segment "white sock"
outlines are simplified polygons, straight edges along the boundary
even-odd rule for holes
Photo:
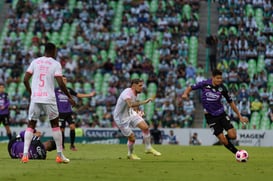
[[[27,156],[28,154],[29,149],[31,141],[33,137],[33,132],[35,131],[31,128],[27,128],[24,135],[24,152],[23,150],[24,156]]]
[[[56,149],[58,154],[62,154],[63,149],[62,144],[62,134],[60,128],[61,127],[54,127],[56,128],[52,128],[52,133],[54,140],[56,144]]]
[[[128,140],[127,142],[128,150],[128,155],[131,155],[134,151],[134,142]]]
[[[151,147],[151,141],[150,132],[149,131],[145,132],[143,130],[142,135],[143,133],[143,138],[145,146],[146,149],[150,149]]]

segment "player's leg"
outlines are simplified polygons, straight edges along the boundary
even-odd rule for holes
[[[140,160],[140,158],[135,154],[134,153],[135,136],[133,132],[131,132],[131,133],[128,137],[127,145],[128,149],[128,159],[136,160]]]
[[[28,115],[29,115],[28,119],[29,119],[27,128],[24,135],[24,145],[23,156],[21,160],[24,163],[28,162],[28,153],[31,141],[33,137],[33,133],[36,126],[37,121],[35,120],[38,120],[40,115],[40,105],[31,102],[29,107],[29,111]]]
[[[6,132],[9,139],[10,141],[12,137],[10,126],[9,125],[5,125]]]
[[[64,115],[60,113],[59,115],[59,119],[60,127],[62,135],[62,144],[63,150],[65,147],[65,143],[64,145],[65,139],[65,129],[66,123]]]
[[[69,125],[70,129],[70,149],[73,151],[77,151],[77,149],[74,144],[75,142],[75,123],[73,122]]]
[[[143,120],[141,121],[137,124],[137,128],[138,126],[142,131],[143,138],[145,146],[145,152],[147,153],[151,153],[156,156],[160,156],[161,154],[161,153],[157,151],[153,148],[152,149],[151,142],[151,137],[149,127],[145,121]]]
[[[53,138],[56,144],[57,155],[56,160],[57,163],[69,163],[70,161],[69,159],[65,157],[63,153],[62,141],[62,135],[61,130],[59,124],[59,115],[57,105],[49,104],[44,104],[43,107],[49,118],[52,130],[52,132]]]
[[[69,124],[70,132],[70,149],[73,151],[77,151],[77,150],[74,144],[75,142],[75,134],[76,136],[75,131],[75,127],[76,129],[75,122],[73,120],[72,115],[73,114],[70,113],[66,114],[66,116],[65,121]]]
[[[61,163],[67,163],[71,161],[65,157],[63,153],[62,140],[62,135],[61,130],[59,126],[59,117],[57,117],[55,118],[50,120],[51,125],[52,129],[52,132],[53,138],[56,144],[57,153],[56,162]]]
[[[217,135],[218,138],[221,143],[229,150],[233,153],[235,154],[238,150],[237,149],[231,142],[229,138],[222,133],[221,133]]]
[[[4,117],[4,121],[3,124],[6,130],[7,135],[9,139],[10,141],[12,137],[10,126],[9,127],[10,123],[10,119],[9,115],[5,115]]]
[[[140,160],[140,159],[134,152],[135,136],[131,128],[130,127],[130,122],[128,118],[128,121],[123,121],[115,120],[116,123],[120,130],[123,135],[127,137],[128,141],[127,140],[128,153],[127,158],[129,159],[136,160]]]
[[[230,122],[230,118],[227,116],[226,115],[222,121],[223,128],[227,131],[227,134],[225,135],[227,142],[227,144],[225,144],[225,147],[231,151],[231,152],[235,154],[238,150],[234,145],[231,140],[235,140],[237,137],[236,131],[232,124]]]
[[[25,131],[24,138],[24,143],[23,156],[21,160],[23,163],[27,163],[28,161],[28,155],[29,149],[31,142],[32,139],[34,134],[34,130],[36,126],[37,121],[33,120],[31,120],[28,122],[28,126]]]

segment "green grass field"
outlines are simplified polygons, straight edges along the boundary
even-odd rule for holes
[[[72,160],[69,164],[59,164],[55,163],[55,151],[49,152],[46,160],[31,160],[27,163],[23,164],[18,160],[10,159],[6,150],[7,144],[2,143],[0,146],[0,181],[28,181],[32,180],[47,181],[65,181],[80,180],[89,181],[93,180],[130,181],[136,180],[149,181],[165,181],[174,180],[193,181],[198,180],[219,181],[228,180],[253,181],[258,179],[261,181],[271,180],[273,175],[273,147],[243,147],[248,151],[250,158],[247,163],[240,163],[236,162],[234,156],[222,146],[179,146],[165,145],[153,146],[161,152],[163,156],[157,157],[145,154],[143,145],[137,145],[135,148],[137,154],[143,160],[134,161],[126,159],[127,149],[126,145],[113,145],[89,144],[77,145],[79,150],[76,153],[69,150],[65,151],[66,156]]]

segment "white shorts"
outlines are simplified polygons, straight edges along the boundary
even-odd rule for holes
[[[133,133],[132,128],[136,128],[139,123],[145,120],[139,115],[132,115],[128,117],[121,120],[115,120],[116,123],[118,127],[121,131],[123,135],[127,137],[132,133]]]
[[[59,116],[58,109],[56,104],[37,103],[33,103],[31,102],[29,107],[29,111],[28,118],[30,120],[39,120],[41,113],[41,111],[45,111],[44,112],[48,117],[49,120],[52,120],[58,117]]]

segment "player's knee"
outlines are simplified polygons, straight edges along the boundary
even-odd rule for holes
[[[231,134],[229,135],[228,135],[230,139],[236,139],[237,137],[237,135],[235,134]]]
[[[147,129],[143,129],[142,131],[143,135],[148,135],[150,133],[148,127]]]

